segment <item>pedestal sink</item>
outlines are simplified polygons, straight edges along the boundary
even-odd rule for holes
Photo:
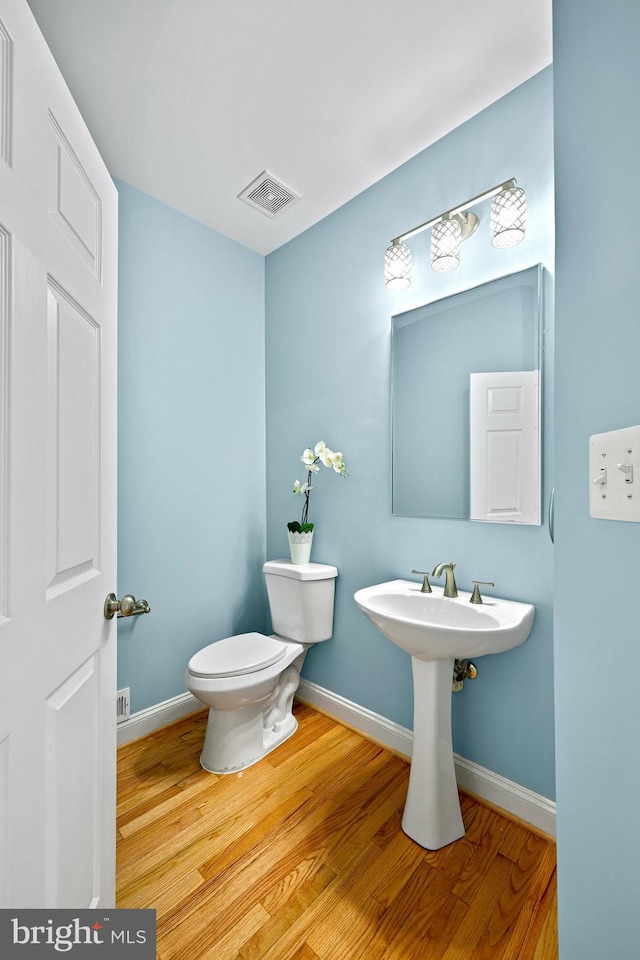
[[[524,643],[531,631],[536,609],[530,604],[485,597],[483,604],[470,604],[471,593],[458,591],[458,598],[445,598],[441,587],[433,586],[433,593],[422,593],[420,585],[411,581],[396,580],[360,589],[354,594],[355,603],[388,639],[411,655],[414,686],[414,712],[413,751],[408,792],[402,823],[403,831],[426,849],[437,849],[465,836],[457,789],[451,739],[451,694],[454,660],[502,652]]]

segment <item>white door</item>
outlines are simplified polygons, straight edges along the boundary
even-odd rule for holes
[[[92,907],[114,903],[115,680],[116,626],[103,617],[104,596],[115,588],[117,192],[24,0],[0,0],[0,907]]]
[[[539,419],[539,374],[537,370],[493,373],[475,373],[470,375],[470,518],[476,520],[530,524],[540,524],[540,442]]]

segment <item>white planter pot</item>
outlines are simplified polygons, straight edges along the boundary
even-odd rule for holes
[[[313,532],[302,533],[296,532],[293,533],[288,531],[291,560],[293,564],[302,564],[309,563],[313,537]]]

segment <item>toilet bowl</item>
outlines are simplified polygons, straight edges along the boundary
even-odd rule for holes
[[[210,709],[200,764],[206,771],[220,774],[236,772],[254,764],[291,736],[298,729],[292,706],[306,652],[312,644],[328,639],[332,636],[335,580],[338,570],[333,566],[313,563],[296,565],[286,560],[268,561],[263,565],[274,633],[269,636],[255,632],[226,637],[210,644],[193,655],[184,674],[185,687]]]

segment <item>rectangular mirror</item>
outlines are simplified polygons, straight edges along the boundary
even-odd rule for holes
[[[538,265],[392,317],[392,514],[401,516],[465,519],[540,525],[540,404],[542,268]]]

